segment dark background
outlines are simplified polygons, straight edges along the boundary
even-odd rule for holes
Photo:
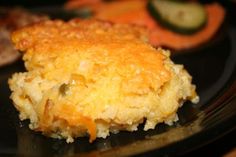
[[[9,6],[18,5],[28,7],[35,6],[33,7],[37,6],[56,5],[58,5],[62,4],[66,1],[64,0],[0,0],[0,5],[3,6]]]

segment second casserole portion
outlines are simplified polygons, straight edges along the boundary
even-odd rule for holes
[[[107,22],[95,20],[72,20],[68,22],[64,22],[59,20],[52,21],[48,20],[34,25],[23,28],[13,33],[12,39],[17,49],[23,52],[23,57],[27,72],[15,73],[9,81],[10,88],[12,92],[11,97],[17,110],[19,111],[21,120],[30,119],[30,128],[37,131],[41,131],[44,134],[56,138],[65,138],[69,142],[73,142],[74,138],[90,134],[90,142],[99,137],[107,137],[111,132],[116,133],[121,130],[136,131],[139,124],[145,122],[144,130],[155,128],[156,124],[164,122],[170,125],[174,122],[178,120],[177,109],[187,100],[197,103],[199,99],[195,91],[195,86],[191,82],[191,77],[182,65],[175,64],[169,59],[170,52],[162,49],[156,49],[147,43],[147,33],[145,29],[140,27],[122,24],[112,24]]]

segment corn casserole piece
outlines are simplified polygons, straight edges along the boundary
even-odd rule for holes
[[[172,62],[169,57],[170,53],[162,49],[156,49],[147,43],[147,33],[145,29],[135,26],[116,24],[91,19],[87,20],[78,20],[76,19],[66,22],[58,20],[50,20],[22,28],[16,31],[12,35],[12,40],[16,48],[23,53],[23,58],[27,72],[15,73],[9,80],[9,85],[12,92],[11,97],[18,112],[21,120],[30,119],[29,127],[33,130],[42,132],[45,135],[55,138],[64,138],[69,142],[73,142],[74,138],[89,135],[91,143],[97,137],[107,137],[110,133],[116,133],[121,130],[132,131],[136,131],[139,124],[145,123],[143,130],[154,129],[157,123],[166,123],[170,125],[174,122],[178,120],[177,109],[187,100],[197,103],[199,99],[195,91],[195,86],[191,82],[192,78],[184,68],[183,65],[177,65]]]

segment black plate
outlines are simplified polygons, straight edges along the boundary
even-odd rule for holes
[[[235,67],[236,63],[236,27],[227,22],[208,44],[198,49],[192,50],[192,53],[186,53],[179,55],[173,56],[173,60],[177,63],[183,64],[193,77],[193,81],[197,86],[197,90],[200,96],[201,101],[197,104],[186,103],[179,111],[179,116],[180,120],[172,127],[161,124],[157,126],[154,130],[150,130],[146,132],[141,131],[142,127],[136,132],[131,133],[127,132],[122,132],[112,135],[105,139],[97,139],[94,143],[89,143],[87,137],[79,138],[72,144],[67,144],[64,140],[60,140],[48,138],[32,131],[28,127],[28,121],[20,122],[18,118],[18,114],[9,98],[10,92],[7,83],[7,79],[15,72],[24,71],[23,61],[20,61],[14,64],[0,69],[0,128],[1,132],[0,137],[0,156],[31,156],[35,157],[40,156],[58,156],[56,157],[65,156],[125,156],[129,155],[152,156],[174,156],[184,154],[214,140],[231,131],[235,128],[236,120],[236,71]]]

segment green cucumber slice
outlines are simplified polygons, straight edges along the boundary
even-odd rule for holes
[[[206,24],[207,20],[207,14],[204,8],[201,4],[197,3],[189,2],[184,2],[165,0],[150,0],[148,3],[148,9],[153,17],[157,20],[158,20],[160,24],[176,32],[187,34],[190,34],[195,32],[201,29]]]

